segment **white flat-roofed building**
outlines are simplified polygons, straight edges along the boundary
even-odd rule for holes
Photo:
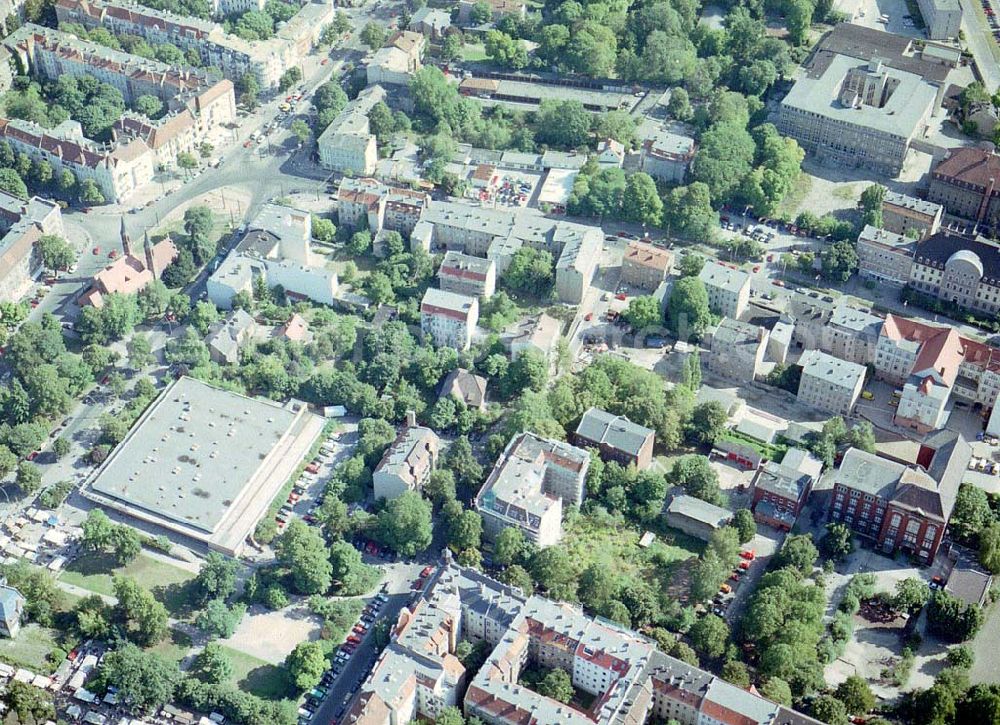
[[[837,358],[864,365],[874,360],[878,339],[882,325],[883,319],[864,310],[851,307],[845,304],[835,306],[830,318],[821,335],[821,349]]]
[[[237,556],[272,501],[322,432],[323,419],[308,412],[306,404],[293,401],[283,405],[272,401],[242,396],[183,376],[167,386],[102,465],[87,478],[82,489],[84,495],[101,506],[182,535],[228,555]]]
[[[470,347],[473,334],[478,322],[479,306],[477,298],[429,287],[423,296],[420,307],[421,319],[421,331],[425,336],[430,338],[436,347],[450,347],[460,351],[466,350]]]
[[[860,395],[866,374],[865,366],[839,359],[819,350],[807,350],[799,360],[803,370],[797,396],[798,400],[823,411],[839,415],[849,415]]]
[[[350,102],[323,132],[317,140],[318,153],[321,166],[326,169],[362,176],[370,176],[374,171],[378,160],[376,139],[370,130],[368,115],[373,107],[387,98],[386,91],[379,84],[364,89],[354,101]]]
[[[496,264],[491,260],[475,257],[455,251],[447,251],[438,271],[438,277],[441,289],[456,293],[484,298],[488,298],[493,295],[496,285]]]
[[[561,524],[563,505],[580,506],[585,496],[585,482],[590,463],[590,454],[584,450],[560,441],[551,440],[526,432],[517,436],[509,443],[476,497],[475,508],[483,517],[484,534],[492,541],[505,528],[518,527],[528,540],[541,547],[557,544],[562,536]]]
[[[724,317],[738,319],[746,308],[749,302],[750,288],[750,276],[747,272],[713,261],[707,261],[699,274],[699,278],[705,286],[708,295],[710,309],[715,313]]]
[[[932,40],[959,39],[962,17],[962,8],[959,0],[918,0],[918,6],[925,22],[927,37]]]

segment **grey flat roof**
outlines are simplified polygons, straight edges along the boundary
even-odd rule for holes
[[[826,382],[837,387],[853,389],[859,379],[863,379],[867,369],[862,365],[840,359],[819,350],[812,349],[805,352],[800,359],[800,364],[803,368],[803,375],[821,379]]]
[[[110,457],[90,487],[95,491],[157,515],[212,534],[242,490],[295,421],[298,414],[277,403],[236,394],[188,377],[182,377],[165,389]]]
[[[940,204],[887,190],[884,197],[884,203],[911,210],[915,212],[932,216],[936,215],[942,208]]]
[[[845,126],[860,126],[907,139],[914,135],[920,121],[935,104],[936,88],[919,75],[885,65],[884,69],[898,84],[883,107],[877,108],[872,106],[848,107],[841,104],[837,97],[849,70],[867,66],[866,62],[847,55],[833,54],[829,58],[823,57],[829,63],[816,61],[808,72],[800,76],[781,104],[832,120]]]
[[[745,271],[732,268],[716,262],[709,261],[703,267],[698,277],[706,286],[724,289],[737,293],[750,282],[750,275]]]

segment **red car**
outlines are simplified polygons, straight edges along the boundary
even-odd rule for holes
[[[111,250],[108,255],[108,258],[113,260],[117,258],[118,254],[117,250]]]
[[[250,148],[252,144],[252,141],[248,140],[243,144],[244,148]]]
[[[626,295],[623,293],[620,293],[616,294],[616,299],[620,301],[623,301],[627,299]]]
[[[420,576],[421,578],[426,577],[433,571],[433,567],[431,566],[425,566],[421,571]]]
[[[738,582],[740,579],[740,574],[736,571],[735,571],[731,573],[730,577],[729,577],[731,581]]]
[[[356,645],[360,644],[361,640],[357,635],[352,634],[347,637],[347,642]]]
[[[319,469],[317,465],[312,463],[304,467],[306,471],[312,474],[318,474]]]
[[[593,317],[593,313],[591,312],[586,315],[584,319],[586,320],[584,321],[591,321]]]
[[[325,65],[324,66],[329,62],[329,58],[325,58],[321,61],[321,65]]]
[[[95,246],[93,249],[93,254],[95,255],[99,255],[101,250],[99,246]]]
[[[34,461],[37,456],[39,455],[39,451],[35,450],[37,451],[32,451],[27,457],[28,462],[29,461]]]
[[[760,271],[760,265],[756,265],[752,268],[754,273],[756,273]]]
[[[741,551],[739,555],[742,558],[748,561],[753,561],[755,558],[755,551],[752,549],[749,550]]]
[[[748,570],[750,566],[750,562],[748,561],[742,561],[738,564],[738,568],[743,571],[747,571]]]

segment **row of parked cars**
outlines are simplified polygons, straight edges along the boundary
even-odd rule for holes
[[[298,708],[299,725],[310,723],[328,695],[329,691],[342,675],[347,665],[364,639],[369,634],[388,598],[384,586],[382,591],[366,606],[349,634],[334,656],[332,665],[322,676],[319,684],[307,693],[304,703]],[[367,673],[362,671],[357,674],[358,681],[352,684],[351,692],[359,686]]]
[[[729,581],[722,583],[712,602],[711,612],[722,618],[734,596],[734,590],[738,585],[744,575],[751,567],[756,558],[756,552],[752,549],[740,551],[740,560],[738,564],[729,575]]]
[[[295,515],[294,508],[309,488],[318,482],[318,476],[322,465],[332,461],[335,451],[333,447],[335,443],[340,438],[340,433],[332,433],[326,440],[321,447],[316,457],[306,465],[304,470],[295,483],[288,497],[275,516],[279,531],[283,530],[291,518]],[[317,498],[310,507],[308,513],[302,518],[308,523],[316,522],[315,511],[320,504],[320,498]]]

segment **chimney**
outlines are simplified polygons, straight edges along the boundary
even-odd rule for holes
[[[415,412],[412,410],[407,410],[405,418],[405,428],[411,428],[416,426],[416,421]]]

